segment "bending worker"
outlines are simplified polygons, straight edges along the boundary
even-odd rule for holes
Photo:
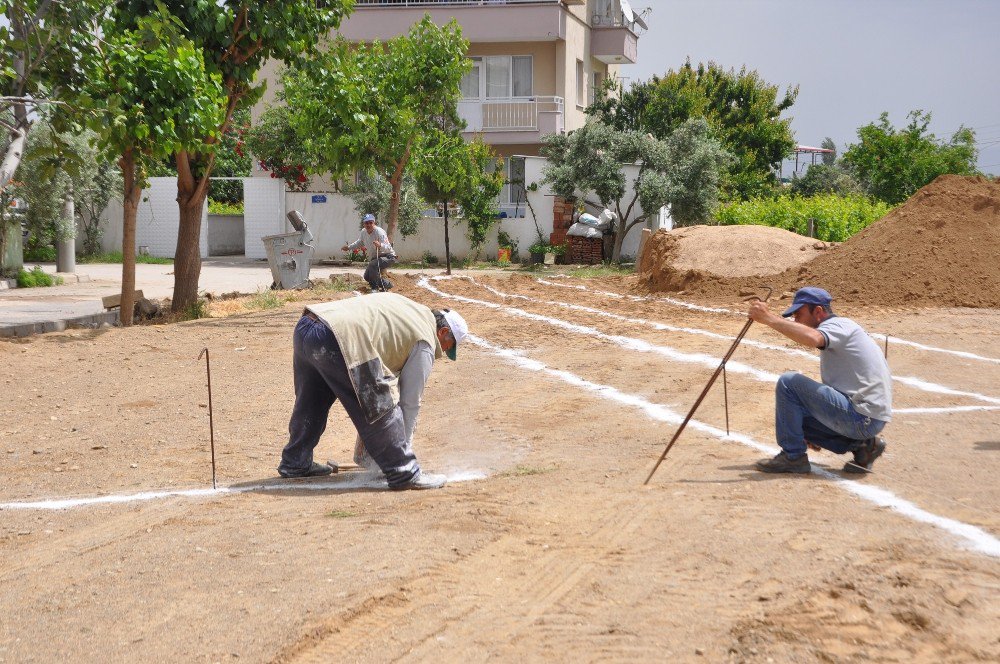
[[[777,381],[775,423],[777,441],[782,450],[776,457],[756,463],[759,470],[774,473],[809,473],[811,469],[807,454],[807,445],[816,449],[823,448],[838,454],[853,452],[853,460],[843,467],[844,472],[865,473],[885,450],[886,442],[878,435],[891,419],[892,380],[886,360],[875,343],[857,322],[834,314],[831,307],[832,295],[819,287],[803,287],[796,292],[791,305],[780,317],[771,312],[764,302],[757,301],[750,305],[749,315],[753,320],[765,324],[798,343],[820,350],[821,383],[796,372],[786,372]]]
[[[357,430],[367,452],[384,474],[391,489],[435,489],[445,485],[446,477],[422,472],[410,443],[420,404],[420,399],[435,359],[445,354],[454,361],[457,346],[467,334],[467,325],[458,312],[433,310],[397,294],[381,293],[308,306],[297,324],[293,339],[293,358],[295,403],[289,424],[289,441],[283,450],[278,472],[282,477],[304,477],[329,475],[334,468],[313,461],[313,451],[326,427],[330,407],[339,399]]]
[[[390,243],[386,232],[375,224],[375,214],[367,213],[363,219],[363,228],[357,240],[342,247],[342,251],[351,251],[363,246],[370,260],[364,274],[364,278],[373,291],[380,290],[387,290],[392,288],[391,282],[383,276],[384,271],[389,267],[397,262],[397,257]]]

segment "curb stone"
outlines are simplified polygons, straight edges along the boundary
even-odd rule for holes
[[[0,326],[0,338],[19,337],[25,337],[45,333],[63,331],[69,328],[98,328],[104,325],[118,325],[120,321],[120,311],[113,311],[53,321],[45,321],[4,326]]]

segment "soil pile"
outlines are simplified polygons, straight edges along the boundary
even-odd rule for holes
[[[795,278],[795,283],[818,283],[841,299],[887,305],[910,304],[937,306],[1000,307],[1000,182],[975,177],[941,176],[912,196],[907,202],[832,251],[813,260]]]
[[[893,211],[847,241],[823,251],[807,262],[796,266],[773,263],[770,276],[761,271],[753,276],[742,272],[730,277],[743,256],[754,254],[754,248],[735,239],[731,248],[715,255],[718,265],[689,267],[696,264],[682,256],[682,244],[670,233],[655,233],[640,265],[640,282],[651,291],[683,291],[708,297],[731,297],[737,290],[768,283],[780,293],[811,283],[831,291],[836,301],[880,305],[1000,307],[1000,182],[979,177],[941,176]],[[718,227],[720,232],[730,232],[740,227]],[[789,234],[807,243],[812,240]]]
[[[650,238],[648,247],[644,249],[639,272],[646,277],[652,290],[682,290],[696,284],[737,277],[757,277],[796,267],[816,257],[831,245],[781,229],[763,226],[698,226],[656,232]]]

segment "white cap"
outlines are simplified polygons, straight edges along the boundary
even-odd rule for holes
[[[448,325],[455,340],[455,346],[447,353],[450,359],[454,360],[457,345],[461,343],[468,334],[468,325],[462,316],[453,310],[444,310],[442,313]]]

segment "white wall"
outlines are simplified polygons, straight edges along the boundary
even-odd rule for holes
[[[243,215],[218,215],[211,214],[207,216],[209,251],[210,256],[231,255],[241,255],[245,254],[244,235],[244,224]]]
[[[177,193],[176,179],[172,177],[150,177],[150,188],[143,190],[137,212],[136,233],[136,246],[147,246],[152,256],[173,258],[175,254],[179,224],[179,208],[176,201]],[[105,231],[101,244],[103,251],[120,251],[122,246],[123,208],[121,201],[112,200],[101,216],[101,224]],[[201,257],[205,259],[208,255],[207,205],[203,210],[199,243]]]

